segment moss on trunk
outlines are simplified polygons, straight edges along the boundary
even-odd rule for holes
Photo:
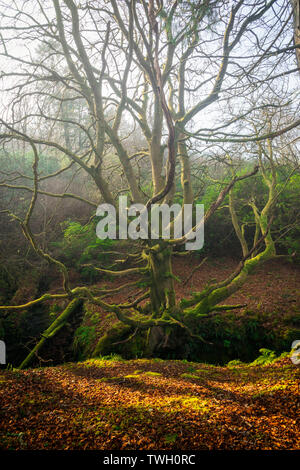
[[[152,311],[155,316],[159,316],[162,311],[166,309],[172,309],[175,303],[174,277],[172,271],[172,250],[169,246],[159,245],[161,247],[155,251],[151,251],[148,256],[150,272],[151,276],[150,297]]]
[[[59,330],[64,326],[67,320],[70,316],[77,308],[81,303],[81,299],[75,298],[68,305],[64,310],[48,328],[42,333],[40,341],[36,345],[30,352],[23,361],[19,367],[19,369],[23,369],[27,367],[30,363],[33,358],[36,354],[42,347],[46,341],[56,335]]]

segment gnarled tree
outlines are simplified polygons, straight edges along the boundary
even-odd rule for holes
[[[31,203],[24,217],[11,214],[20,224],[24,234],[37,254],[55,265],[62,272],[64,292],[57,294],[47,293],[25,305],[0,306],[5,311],[25,308],[48,299],[69,298],[68,316],[76,300],[87,300],[115,314],[119,320],[137,330],[178,326],[193,335],[194,324],[212,312],[236,307],[221,304],[243,285],[250,270],[265,260],[277,255],[270,229],[271,209],[276,200],[275,172],[265,172],[263,160],[259,158],[250,171],[237,175],[234,171],[214,202],[206,211],[203,222],[207,221],[228,196],[233,225],[242,246],[243,257],[235,272],[221,283],[213,283],[189,299],[176,300],[172,270],[172,256],[175,248],[186,243],[186,236],[174,239],[139,240],[136,258],[144,264],[122,271],[108,270],[95,264],[94,269],[117,276],[125,276],[132,273],[141,274],[148,288],[132,303],[113,305],[104,301],[105,290],[95,286],[70,288],[67,268],[39,246],[30,227],[30,220],[37,199],[41,193],[54,198],[72,197],[90,204],[93,212],[98,203],[105,202],[117,208],[120,190],[126,192],[131,202],[144,204],[149,212],[153,204],[171,203],[181,197],[182,207],[195,201],[192,181],[191,154],[195,151],[204,158],[212,147],[222,144],[225,154],[233,143],[267,142],[299,126],[299,119],[277,128],[250,130],[249,118],[261,109],[273,109],[272,92],[287,87],[290,91],[289,103],[296,98],[291,77],[294,72],[293,14],[290,2],[270,0],[224,2],[209,0],[194,1],[174,0],[167,2],[160,0],[85,1],[63,0],[19,2],[15,0],[10,7],[1,4],[1,44],[3,92],[7,108],[1,116],[1,142],[22,141],[33,149],[33,176],[27,185],[17,185],[18,176],[12,182],[3,176],[0,186],[7,188],[21,189],[32,193]],[[63,193],[59,194],[43,189],[43,179],[38,170],[39,151],[46,151],[61,162],[60,173],[69,168],[66,159],[88,175],[94,186],[99,200],[91,201],[76,194]],[[236,182],[254,176],[258,171],[262,172],[270,195],[265,207],[259,212],[253,201],[252,207],[257,229],[252,248],[247,246],[235,209],[233,189]],[[124,186],[118,188],[110,172],[117,159]],[[139,130],[139,147],[132,151],[128,145],[131,134]],[[79,117],[68,111],[72,102],[81,104],[83,111]],[[80,146],[70,138],[71,133],[81,132]],[[272,153],[265,157],[273,170]],[[55,334],[57,324],[46,333]]]

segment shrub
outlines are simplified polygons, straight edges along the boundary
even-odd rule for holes
[[[231,360],[233,361],[228,362],[227,367],[230,368],[234,368],[238,366],[244,365],[244,364],[241,360],[237,359],[235,360]]]
[[[85,225],[81,225],[79,222],[73,221],[67,221],[62,224],[63,232],[63,236],[62,240],[54,243],[52,245],[59,250],[59,256],[67,266],[76,268],[80,273],[83,278],[89,281],[93,281],[98,272],[94,270],[92,266],[82,266],[86,264],[92,264],[92,262],[97,261],[101,263],[107,262],[111,256],[108,252],[116,241],[108,239],[102,240],[98,239],[96,233],[96,222],[91,222]]]
[[[265,365],[271,364],[277,357],[276,353],[274,351],[264,348],[262,348],[258,351],[261,353],[260,356],[255,359],[251,364],[252,366]]]

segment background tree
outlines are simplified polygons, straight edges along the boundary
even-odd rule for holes
[[[298,46],[296,49],[296,54],[297,58],[298,68],[300,68],[300,51],[299,47],[300,41],[300,5],[298,0],[294,0],[292,1],[294,20],[294,42],[296,46]]]

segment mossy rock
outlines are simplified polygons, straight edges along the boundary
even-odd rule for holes
[[[135,332],[135,328],[118,321],[112,326],[112,327],[101,336],[92,354],[92,357],[104,356],[112,354],[120,354],[125,359],[134,359],[141,358],[144,354],[146,342],[146,332],[140,332],[139,334],[135,335],[129,340],[127,339]]]
[[[74,334],[73,345],[73,349],[77,360],[83,360],[91,354],[91,347],[95,341],[96,335],[96,330],[95,326],[90,326],[81,324],[76,330]]]
[[[105,356],[110,354],[116,352],[116,348],[114,344],[124,340],[129,336],[133,328],[118,321],[111,329],[100,338],[93,352],[92,356],[94,357],[101,356]]]

